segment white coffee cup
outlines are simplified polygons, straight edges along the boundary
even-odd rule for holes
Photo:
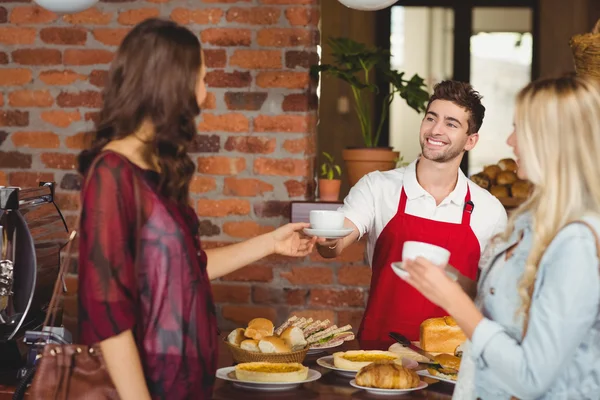
[[[413,241],[404,242],[402,256],[403,260],[413,260],[418,257],[422,257],[439,266],[444,267],[447,265],[450,257],[450,251],[442,247],[423,242]]]
[[[345,217],[344,213],[339,211],[327,210],[311,210],[309,215],[309,219],[310,223],[312,229],[325,230],[338,230],[343,229]]]

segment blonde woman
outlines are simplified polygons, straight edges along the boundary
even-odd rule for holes
[[[432,301],[445,309],[455,318],[470,340],[469,358],[474,362],[474,397],[487,400],[516,398],[523,399],[600,399],[600,283],[596,236],[600,229],[600,90],[596,83],[575,76],[533,82],[523,89],[517,97],[515,116],[515,130],[508,140],[519,160],[519,176],[531,180],[536,186],[529,200],[510,217],[505,234],[496,241],[494,254],[481,273],[476,304],[439,268],[421,258],[404,265],[410,276],[407,281]]]

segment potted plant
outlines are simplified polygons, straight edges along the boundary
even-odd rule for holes
[[[325,158],[325,162],[321,166],[321,177],[319,180],[319,196],[320,200],[333,202],[338,201],[341,184],[341,169],[339,165],[335,164],[334,158],[327,152],[321,152]],[[336,173],[338,178],[335,179]]]
[[[396,95],[404,99],[409,106],[417,112],[425,111],[429,96],[423,79],[416,74],[408,80],[404,79],[404,72],[399,72],[391,68],[389,50],[368,46],[348,38],[330,38],[328,42],[334,62],[333,64],[321,64],[311,66],[311,74],[316,77],[321,73],[339,78],[350,85],[352,92],[356,114],[360,125],[364,146],[359,148],[347,148],[343,150],[343,158],[345,162],[351,187],[365,174],[375,170],[389,170],[395,168],[400,153],[389,147],[379,147],[379,141],[382,129],[388,118],[389,108]],[[374,72],[383,78],[390,86],[390,93],[383,98],[381,112],[377,121],[372,121],[367,93],[377,93],[379,87],[371,80]]]

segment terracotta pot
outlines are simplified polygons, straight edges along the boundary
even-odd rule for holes
[[[346,164],[346,169],[350,186],[354,186],[364,175],[377,170],[382,171],[390,170],[395,168],[400,152],[394,151],[390,148],[358,148],[354,149],[343,149],[342,156]]]
[[[341,180],[337,179],[331,179],[333,180],[325,179],[319,179],[319,199],[322,201],[328,201],[335,202],[339,200],[339,196],[341,184]]]

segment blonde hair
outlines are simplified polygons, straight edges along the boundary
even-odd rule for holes
[[[546,79],[533,82],[521,90],[517,97],[515,112],[515,129],[518,146],[521,157],[521,166],[535,186],[531,197],[510,217],[503,238],[507,239],[514,230],[516,218],[529,211],[532,215],[533,242],[518,289],[522,304],[518,312],[524,314],[525,329],[529,318],[528,314],[539,264],[546,249],[558,232],[566,225],[589,214],[600,214],[600,166],[598,158],[600,154],[600,89],[598,81],[573,76],[553,79]]]

